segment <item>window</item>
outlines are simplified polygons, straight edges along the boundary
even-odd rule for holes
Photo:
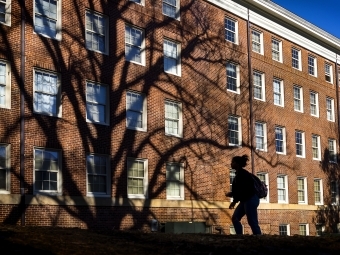
[[[172,41],[166,40],[164,40],[163,49],[164,47],[164,71],[168,73],[174,74],[180,76],[181,72],[180,65],[180,56],[179,52],[180,50],[180,46],[179,44]]]
[[[147,117],[146,100],[144,94],[138,93],[139,92],[128,91],[126,94],[126,125],[128,129],[132,129],[142,131],[146,131],[147,129]]]
[[[228,133],[229,145],[232,146],[241,146],[242,142],[241,120],[241,118],[236,116],[235,116],[228,116]]]
[[[254,93],[254,98],[263,101],[265,101],[265,93],[264,78],[264,74],[256,71],[254,71],[253,74]]]
[[[227,79],[227,90],[233,92],[240,94],[240,77],[239,66],[236,64],[229,62],[228,62],[226,67]]]
[[[145,61],[144,42],[144,32],[140,29],[127,25],[125,27],[125,57],[127,61],[133,62],[138,64],[145,65]]]
[[[225,17],[225,39],[230,42],[237,44],[238,42],[238,25],[237,21],[234,20],[227,17],[226,19]]]
[[[262,45],[263,39],[263,34],[260,32],[253,30],[252,31],[252,51],[257,52],[255,53],[263,54],[263,43]]]
[[[326,100],[327,116],[327,120],[335,122],[333,121],[335,121],[334,106],[334,99],[329,97],[327,97]]]
[[[316,229],[316,236],[321,236],[325,231],[325,226],[322,224],[318,223],[315,225]]]
[[[236,176],[236,170],[232,169],[230,169],[230,177],[229,175],[230,179],[230,191],[232,191],[232,184]],[[233,199],[231,196],[230,199],[231,203],[233,200]]]
[[[11,107],[11,80],[10,73],[11,75],[10,69],[10,65],[6,62],[0,60],[0,108],[5,108],[10,109]]]
[[[0,23],[10,26],[11,24],[11,0],[0,0]]]
[[[322,180],[320,179],[314,179],[314,200],[316,205],[322,205],[323,203],[323,191]]]
[[[108,97],[107,86],[100,84],[91,82],[87,81],[89,82],[86,82],[86,118],[88,122],[91,122],[99,124],[109,125],[109,103]]]
[[[316,58],[312,56],[309,55],[308,58],[308,72],[310,75],[317,76],[317,65]]]
[[[182,106],[180,103],[168,100],[166,100],[165,103],[165,134],[168,135],[172,135],[180,137],[182,137],[183,133],[182,114]]]
[[[184,165],[179,163],[167,163],[166,166],[166,189],[167,199],[180,200],[184,200]]]
[[[331,162],[335,162],[335,163],[337,162],[336,147],[336,141],[333,139],[328,139],[328,144],[329,160]]]
[[[309,234],[309,228],[308,224],[299,224],[299,235],[306,236],[310,235]]]
[[[317,93],[313,91],[311,91],[310,94],[310,112],[312,116],[319,117],[319,108],[318,97],[318,93]]]
[[[86,11],[86,48],[90,50],[97,51],[103,53],[108,54],[108,18],[100,14],[94,12],[88,11]]]
[[[128,0],[134,2],[141,5],[144,5],[144,0]]]
[[[282,42],[276,39],[272,38],[272,59],[276,61],[282,62]]]
[[[50,72],[39,70],[34,70],[34,96],[33,103],[35,113],[43,114],[53,116],[61,117],[62,113],[61,108],[60,97],[61,93],[60,82],[60,75]]]
[[[267,197],[259,199],[261,203],[266,202],[264,203],[269,203],[269,180],[268,173],[259,172],[258,174],[257,172],[257,177],[263,182],[265,183],[268,189]]]
[[[290,234],[290,225],[288,224],[280,224],[279,227],[279,235],[284,236],[289,236]]]
[[[10,192],[10,145],[4,144],[0,144],[0,194],[9,194]]]
[[[62,185],[61,180],[62,180],[61,173],[62,173],[61,168],[61,151],[57,150],[38,148],[34,148],[34,189],[35,193],[42,192],[50,193],[55,194],[61,194],[62,188],[61,190]]]
[[[277,183],[278,199],[278,203],[288,203],[288,193],[287,176],[285,175],[279,175],[277,178]]]
[[[330,183],[330,187],[331,203],[334,204],[338,204],[339,202],[339,190],[338,183],[335,181],[331,181]]]
[[[320,140],[320,136],[316,135],[312,135],[312,155],[314,160],[321,160],[321,155]]]
[[[286,152],[286,140],[285,129],[284,127],[276,126],[275,129],[275,138],[276,152],[280,154],[285,154]]]
[[[283,107],[284,105],[284,94],[283,85],[283,81],[275,78],[274,77],[273,81],[274,105],[281,106]]]
[[[55,0],[35,0],[34,19],[34,31],[39,34],[43,35],[50,38],[61,40],[61,1]]]
[[[325,63],[325,80],[328,82],[333,83],[333,72],[332,67],[333,69],[332,65],[331,65],[327,63]]]
[[[294,85],[293,89],[294,93],[294,110],[299,112],[303,112],[303,96],[302,87]]]
[[[301,70],[301,60],[300,62],[301,56],[301,51],[297,49],[294,48],[293,47],[291,52],[292,54],[292,66],[293,68]]]
[[[257,150],[266,151],[266,138],[267,140],[266,133],[266,125],[265,123],[257,122],[255,124],[255,130],[256,148]]]
[[[296,156],[299,157],[305,157],[305,136],[304,132],[300,131],[295,131],[295,136],[296,152]]]
[[[89,154],[86,159],[87,177],[87,194],[94,196],[105,196],[110,195],[111,188],[110,185],[110,174],[109,159],[106,155],[93,154]]]
[[[148,173],[147,168],[147,163],[148,163],[146,159],[142,159],[128,158],[127,163],[127,189],[128,197],[131,198],[143,198],[143,199],[147,198]]]
[[[180,1],[181,0],[163,0],[163,14],[167,16],[171,17],[175,19],[179,19]]]
[[[298,177],[297,179],[298,197],[298,203],[301,204],[306,204],[308,203],[307,198],[307,181],[305,177]]]

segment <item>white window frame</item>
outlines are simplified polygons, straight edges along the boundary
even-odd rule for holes
[[[283,80],[276,78],[274,78],[273,81],[273,99],[274,105],[281,106],[279,107],[284,107],[284,87]],[[280,103],[276,102],[276,98],[279,98]],[[279,86],[276,86],[277,85]]]
[[[265,77],[264,73],[254,70],[253,73],[253,86],[254,92],[253,90],[254,95],[254,99],[260,100],[261,101],[265,101]],[[261,97],[256,97],[256,96],[255,89],[260,90]],[[258,84],[256,81],[255,76],[256,76],[260,77],[260,81]]]
[[[333,205],[339,205],[340,198],[339,197],[339,183],[337,181],[333,180],[334,181],[330,181],[330,203]]]
[[[298,204],[308,204],[307,186],[307,179],[308,178],[299,176],[297,179],[297,190]],[[300,200],[299,197],[299,193],[302,194],[303,198],[303,200]],[[299,181],[301,181],[302,187],[299,187]]]
[[[295,149],[296,157],[305,158],[305,132],[299,130],[295,130]],[[302,155],[297,154],[296,151],[297,153],[297,145],[301,146],[301,149]],[[297,142],[297,133],[300,133],[301,135],[301,142]]]
[[[34,113],[50,116],[58,117],[61,118],[62,116],[62,112],[61,93],[61,77],[60,73],[57,73],[49,70],[37,69],[35,68],[33,71],[33,109]],[[35,103],[36,93],[39,94],[48,94],[42,91],[37,91],[36,78],[36,74],[37,72],[42,73],[46,75],[50,75],[58,77],[57,78],[57,93],[55,94],[56,100],[56,112],[55,114],[48,112],[40,111],[36,108]],[[52,92],[48,95],[54,95]]]
[[[323,193],[323,186],[322,179],[318,178],[315,178],[313,183],[314,195],[314,199],[315,205],[322,205],[324,204]],[[319,194],[320,198],[320,201],[316,201],[316,194]],[[317,181],[319,188],[319,190],[316,190],[315,184]]]
[[[130,1],[140,5],[143,6],[145,5],[145,0],[128,0]]]
[[[292,68],[296,69],[301,71],[302,70],[301,55],[301,50],[298,49],[293,47],[291,50],[292,64]],[[296,54],[293,55],[293,50]],[[297,66],[296,64],[295,62],[297,62]]]
[[[41,32],[37,31],[35,24],[36,24],[36,16],[46,16],[44,15],[38,15],[40,14],[36,13],[36,9],[35,6],[37,1],[41,1],[39,0],[34,0],[33,3],[33,17],[34,29],[34,33],[39,34],[42,36],[49,38],[59,40],[59,42],[62,38],[62,29],[61,25],[62,17],[62,0],[58,0],[56,1],[57,7],[56,5],[57,10],[56,17],[56,35],[51,37],[51,36]]]
[[[127,160],[127,194],[128,198],[143,199],[149,198],[148,197],[148,161],[147,159],[137,158],[132,158],[128,157]],[[128,183],[129,177],[128,172],[129,162],[142,162],[143,164],[144,169],[143,186],[143,194],[137,194],[129,193],[129,187]],[[136,179],[140,179],[140,177],[136,177],[138,178]],[[135,178],[136,178],[135,176],[131,176]]]
[[[5,1],[1,0],[0,3],[5,4],[5,20],[4,22],[0,21],[0,23],[8,26],[11,26],[11,4],[12,0],[8,0],[4,2]]]
[[[290,224],[279,224],[279,235],[282,236],[290,236]],[[286,233],[288,234],[284,235],[281,235],[280,227],[285,227],[286,229]]]
[[[329,138],[328,141],[329,160],[329,162],[333,163],[337,163],[337,151],[336,140],[334,139]]]
[[[325,225],[324,225],[321,223],[317,223],[315,224],[316,232],[316,236],[322,236],[322,235],[325,231]],[[320,230],[317,228],[321,228]]]
[[[62,151],[57,149],[44,148],[40,147],[34,147],[33,150],[33,193],[36,194],[40,193],[54,195],[61,195],[62,193]],[[36,155],[36,151],[41,151],[44,153],[48,152],[52,152],[57,153],[58,157],[57,163],[58,167],[57,171],[52,171],[42,170],[42,171],[51,173],[56,172],[57,174],[57,189],[55,190],[42,190],[36,189],[36,160],[37,156]]]
[[[317,77],[317,61],[316,57],[312,56],[313,55],[308,55],[308,71],[309,75],[316,77]]]
[[[252,51],[257,53],[263,55],[264,50],[263,39],[263,33],[257,30],[252,29],[251,33],[252,45]],[[255,40],[254,41],[254,37],[255,35],[259,37],[259,41]],[[259,51],[255,50],[254,49],[254,45],[256,45],[259,49]]]
[[[267,151],[267,130],[266,123],[257,121],[255,123],[255,144],[256,150],[263,151]],[[256,142],[257,138],[262,139],[263,141],[262,146],[260,146],[264,148],[260,148],[256,145],[259,144]],[[257,129],[256,127],[257,125],[262,126],[262,128],[263,134],[261,134],[257,133]]]
[[[163,42],[163,46],[164,62],[164,72],[175,75],[180,76],[181,76],[181,44],[172,40],[165,38]],[[176,46],[176,51],[177,51],[175,56],[172,56],[172,51],[170,54],[164,49],[166,49],[165,45],[166,43],[173,44],[177,45]],[[167,59],[171,60],[171,59],[175,61],[175,67],[176,71],[175,72],[171,71],[167,71],[165,67],[166,67],[166,61]]]
[[[278,175],[277,178],[277,183],[278,199],[278,203],[287,204],[288,204],[289,201],[288,196],[288,179],[287,175]],[[286,186],[279,188],[279,178],[283,178],[284,182],[284,185]],[[279,195],[279,191],[282,190],[285,197],[285,199],[280,199]]]
[[[270,196],[269,179],[269,174],[266,172],[258,172],[257,175],[258,178],[265,183],[268,189],[267,196],[265,198],[261,198],[260,201],[260,203],[267,203],[271,202],[269,200]]]
[[[286,131],[285,127],[281,126],[275,126],[275,144],[276,152],[277,154],[281,154],[285,155],[286,153]],[[279,129],[283,130],[282,131],[282,140],[277,138],[276,134],[276,130]],[[277,142],[280,141],[282,142],[282,149],[283,151],[281,152],[277,150]]]
[[[182,137],[183,137],[183,121],[182,104],[179,102],[167,99],[166,98],[164,105],[164,109],[165,123],[164,121],[165,129],[165,135],[171,136]],[[167,115],[166,108],[167,110],[167,104],[174,105],[176,105],[179,112],[178,113],[178,118],[175,118]],[[167,131],[167,121],[178,121],[178,133],[175,133]]]
[[[6,144],[0,143],[0,146],[1,150],[5,153],[4,158],[1,158],[1,161],[3,161],[3,166],[0,165],[1,171],[5,171],[5,186],[7,186],[3,189],[0,189],[0,194],[10,194],[11,180],[10,176],[11,162],[11,146],[10,144]]]
[[[237,44],[238,44],[238,21],[234,19],[229,17],[225,17],[225,40],[232,43]],[[228,21],[233,22],[234,30],[234,32],[228,25]],[[233,34],[234,40],[230,40],[228,35],[230,34]]]
[[[318,117],[319,117],[319,104],[318,93],[314,91],[310,91],[310,112],[311,116]],[[313,107],[315,109],[315,113],[312,112]],[[314,100],[315,100],[315,102],[311,102]],[[313,97],[315,98],[312,98]]]
[[[85,15],[85,47],[89,50],[101,53],[108,55],[109,53],[109,18],[103,14],[87,9],[86,8]],[[101,32],[94,30],[96,29],[88,29],[87,26],[87,14],[89,14],[92,16],[94,16],[102,18],[104,22],[104,26],[103,33],[99,33]],[[104,50],[95,49],[92,47],[88,47],[87,34],[88,32],[92,34],[90,35],[95,35],[99,37],[104,37],[103,43],[104,41]],[[93,40],[88,42],[92,43],[90,44],[93,45]]]
[[[109,102],[109,88],[107,85],[100,83],[87,80],[86,83],[86,121],[89,123],[100,124],[105,125],[109,125],[110,112],[109,111],[110,107]],[[94,105],[102,105],[104,104],[94,100],[90,101],[89,102],[88,85],[91,84],[105,90],[105,100],[104,111],[105,109],[104,116],[105,120],[103,121],[97,121],[93,119],[90,119],[88,112],[89,112],[89,107],[91,104]],[[95,98],[95,96],[92,97]]]
[[[335,122],[335,114],[334,99],[329,97],[326,97],[326,109],[327,119],[328,121]]]
[[[282,41],[279,40],[275,38],[272,38],[271,44],[272,46],[272,59],[281,63],[282,63],[282,58],[283,60],[282,53]],[[276,46],[277,44],[278,48],[278,50],[275,46],[274,48],[274,44]],[[278,59],[276,59],[275,55],[278,55]]]
[[[135,91],[127,90],[125,94],[126,96],[126,128],[128,129],[146,132],[147,130],[147,102],[146,95],[143,93],[142,93]],[[142,109],[130,109],[128,105],[128,93],[130,93],[141,97],[143,101],[142,104]],[[142,123],[141,127],[130,125],[129,126],[128,116],[128,111],[140,113],[142,115],[141,119]]]
[[[175,196],[171,195],[168,194],[168,190],[166,190],[167,194],[166,196],[167,200],[184,200],[184,164],[182,163],[173,162],[170,162],[166,163],[166,185],[168,189],[168,183],[173,182],[174,182],[178,183],[179,189],[179,196]],[[167,168],[168,166],[172,166],[173,165],[179,168],[179,179],[177,180],[170,180],[168,177],[168,172],[169,172]]]
[[[92,197],[110,197],[111,195],[111,185],[110,163],[109,156],[107,155],[92,153],[90,153],[86,155],[86,186],[87,196]],[[106,180],[106,190],[105,192],[101,192],[89,191],[89,177],[90,175],[95,176],[105,176]],[[89,163],[91,157],[92,158],[93,166],[95,169],[99,167],[99,169],[103,160],[105,163],[106,172],[105,174],[101,173],[90,173],[89,171],[90,161]],[[101,161],[100,162],[99,166],[94,163],[99,161],[97,160]]]
[[[328,82],[332,84],[333,84],[333,66],[331,64],[327,63],[325,63],[324,70],[325,68],[324,72],[325,70],[325,78],[326,82]]]
[[[242,133],[241,118],[240,116],[230,115],[228,117],[228,145],[231,146],[241,146],[242,144]],[[232,143],[230,137],[230,133],[233,132],[237,132],[237,135],[238,143]],[[231,129],[231,123],[229,122],[230,118],[236,119],[237,121],[237,130],[235,129]]]
[[[307,223],[300,223],[299,225],[299,235],[305,236],[309,236],[309,224]],[[305,226],[305,228],[306,234],[304,235],[301,234],[301,230],[300,227],[303,227],[301,226]]]
[[[226,67],[227,85],[227,91],[238,94],[240,94],[240,67],[238,64],[231,62],[227,62]],[[236,90],[231,89],[229,85],[229,79],[235,80],[236,86]],[[231,71],[232,72],[228,72],[229,69],[234,69],[229,71]]]
[[[234,178],[235,180],[236,174],[236,170],[231,168],[228,170],[230,170],[229,173],[230,189],[231,192],[232,190],[232,185]],[[234,201],[233,200],[233,197],[230,197],[230,202]]]
[[[5,103],[3,104],[2,105],[0,100],[0,108],[12,109],[11,108],[11,67],[9,63],[10,62],[5,61],[0,59],[0,64],[4,66],[5,70],[5,72],[4,83],[1,82],[2,79],[0,77],[1,86],[4,87],[4,94],[0,96],[4,96],[4,99]]]
[[[145,66],[145,34],[144,30],[135,26],[127,24],[125,24],[124,32],[125,34],[125,60],[139,65]],[[130,31],[136,30],[136,31],[140,32],[141,38],[141,44],[139,45],[134,44],[133,42],[127,41],[127,38],[129,38],[127,35],[127,29],[130,29]],[[128,46],[132,48],[135,48],[139,50],[140,58],[140,62],[134,60],[134,58],[129,58],[127,54],[128,54],[127,48]]]
[[[301,86],[295,85],[293,87],[294,104],[294,111],[300,112],[302,113],[304,112],[303,101],[303,90]],[[300,97],[297,97],[295,91],[298,91]],[[296,108],[297,104],[299,104],[300,110]]]
[[[176,0],[176,6],[175,6],[168,2],[163,0],[162,3],[162,12],[164,16],[165,14],[165,16],[173,18],[177,20],[180,20],[180,0]],[[165,6],[170,6],[171,8],[175,8],[175,15],[173,16],[166,14],[164,11]]]
[[[316,160],[321,161],[321,149],[320,136],[315,134],[312,134],[312,156],[313,160]],[[317,157],[314,156],[314,152],[317,152]]]

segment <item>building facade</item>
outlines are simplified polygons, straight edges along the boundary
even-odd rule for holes
[[[337,161],[339,146],[339,99],[337,58],[340,51],[340,40],[275,4],[265,0],[168,0],[100,1],[40,0],[20,1],[0,0],[0,218],[2,222],[11,224],[113,229],[142,229],[148,231],[234,233],[231,221],[232,210],[228,209],[230,201],[224,194],[230,190],[235,171],[229,167],[232,156],[247,154],[251,159],[247,169],[260,177],[268,185],[269,193],[259,206],[259,222],[264,234],[319,235],[323,232],[336,232],[339,225],[339,172]],[[244,233],[252,233],[244,218]]]

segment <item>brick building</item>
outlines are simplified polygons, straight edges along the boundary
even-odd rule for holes
[[[337,56],[340,52],[340,40],[273,3],[262,0],[176,0],[138,1],[38,0],[22,1],[0,0],[0,220],[12,224],[90,228],[161,230],[179,232],[215,232],[232,233],[230,201],[224,194],[229,190],[235,172],[229,167],[232,156],[246,154],[252,157],[248,169],[258,175],[269,187],[268,197],[261,200],[258,219],[265,234],[295,234],[318,235],[323,231],[336,232],[339,221],[339,178],[337,160],[339,145],[339,101]],[[248,225],[244,223],[244,233],[251,233]]]

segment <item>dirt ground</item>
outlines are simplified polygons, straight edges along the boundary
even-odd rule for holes
[[[272,254],[276,255],[283,254],[287,255],[298,254],[313,254],[318,255],[335,254],[340,255],[340,235],[331,235],[319,237],[313,237],[291,236],[287,237],[266,235],[258,236],[252,236],[248,235],[242,236],[208,234],[182,234],[150,233],[119,231],[94,231],[71,228],[45,227],[25,227],[5,225],[0,225],[0,255],[15,254],[83,254],[142,255],[200,255],[245,254]]]

